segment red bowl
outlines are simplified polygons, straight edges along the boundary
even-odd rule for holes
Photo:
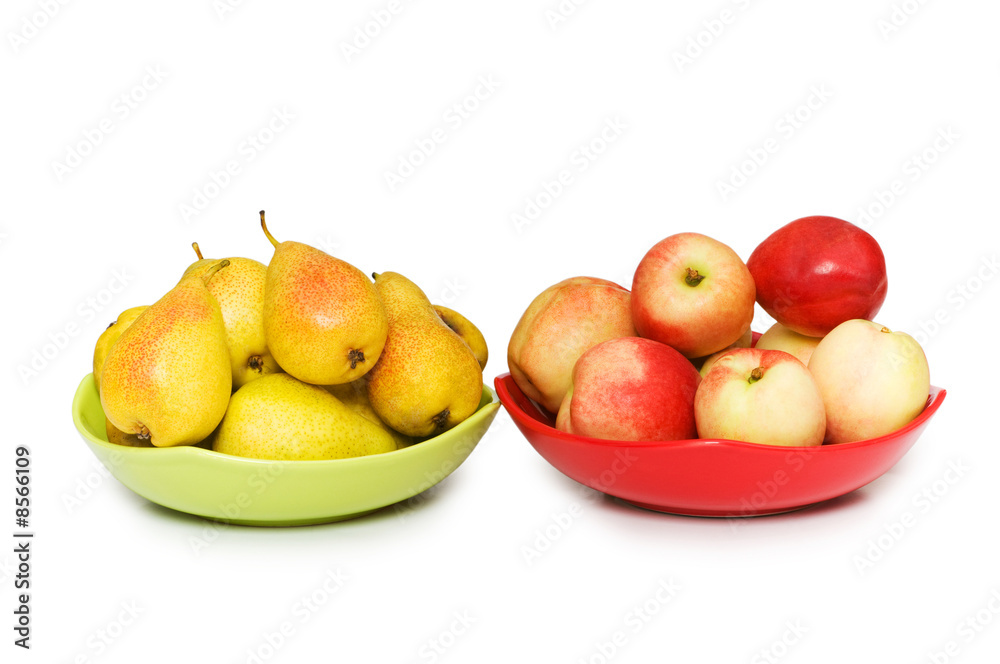
[[[786,512],[844,495],[873,481],[891,468],[913,445],[947,396],[944,389],[932,386],[924,411],[903,428],[881,437],[851,443],[813,447],[782,447],[719,439],[660,441],[623,441],[598,439],[568,434],[554,428],[554,417],[522,393],[508,372],[495,378],[496,394],[524,436],[549,463],[564,474],[578,482],[642,508],[682,515],[725,517],[753,516]]]

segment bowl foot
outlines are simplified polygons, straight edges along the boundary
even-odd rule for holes
[[[772,509],[763,508],[758,510],[696,510],[657,505],[619,498],[626,504],[646,510],[680,516],[716,518],[739,518],[778,515],[801,510],[811,506],[805,505]]]

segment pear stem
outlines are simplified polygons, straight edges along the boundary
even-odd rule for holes
[[[260,210],[259,214],[260,216],[261,226],[265,234],[274,247],[277,248],[279,243],[272,235],[267,228],[265,221],[265,210]]]
[[[204,258],[197,242],[192,242],[192,246],[199,260],[203,260]]]
[[[209,282],[212,278],[220,269],[224,268],[230,264],[229,259],[224,259],[219,262],[214,264],[206,269],[204,273],[201,276],[204,283],[207,286]]]

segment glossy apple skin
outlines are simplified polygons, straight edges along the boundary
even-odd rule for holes
[[[753,317],[755,292],[752,276],[743,261],[730,247],[708,236],[691,232],[672,235],[655,244],[641,260],[634,275],[632,287],[632,317],[639,335],[671,346],[688,358],[697,358],[710,355],[736,342],[750,326]],[[696,270],[701,279],[695,286],[686,281],[688,269]]]
[[[900,332],[894,332],[875,322],[857,319],[843,322],[822,339],[810,357],[809,368],[822,394],[826,409],[828,426],[826,442],[832,444],[846,443],[884,436],[906,425],[921,413],[925,406],[930,388],[929,367],[923,350],[913,336]]]
[[[754,250],[747,262],[756,286],[756,297],[762,308],[778,322],[796,332],[809,336],[822,337],[839,324],[850,319],[871,319],[878,313],[886,297],[887,279],[884,255],[876,240],[864,230],[844,220],[826,216],[811,216],[795,220],[776,230]]]
[[[568,433],[596,438],[636,441],[679,440],[695,438],[697,433],[694,416],[694,397],[701,378],[689,360],[671,347],[652,340],[634,337],[606,341],[593,347],[581,356],[574,369],[572,386],[560,408],[556,423],[557,428]]]
[[[508,345],[508,364],[512,377],[524,393],[553,413],[557,412],[571,384],[574,364],[583,353],[598,343],[614,338],[637,335],[631,319],[630,294],[626,288],[607,280],[590,277],[573,277],[552,285],[534,298],[515,327]]]
[[[730,350],[717,360],[702,381],[695,398],[695,410],[698,433],[701,438],[720,438],[760,444],[784,446],[817,446],[823,443],[826,425],[825,407],[820,392],[807,367],[793,356],[783,351],[752,348]],[[760,377],[752,380],[751,375],[756,368],[761,369]]]

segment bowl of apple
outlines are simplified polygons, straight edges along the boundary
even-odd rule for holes
[[[513,331],[508,349],[509,372],[495,378],[497,396],[532,447],[559,471],[582,484],[642,508],[674,514],[715,517],[759,516],[796,510],[850,493],[882,476],[911,449],[942,404],[947,391],[931,384],[926,355],[913,337],[872,321],[887,294],[884,257],[874,238],[849,222],[830,217],[805,217],[779,228],[760,244],[746,263],[723,243],[698,233],[678,233],[652,246],[637,267],[631,290],[601,279],[580,276],[555,284],[533,299]],[[762,334],[750,330],[756,303],[777,321]]]

